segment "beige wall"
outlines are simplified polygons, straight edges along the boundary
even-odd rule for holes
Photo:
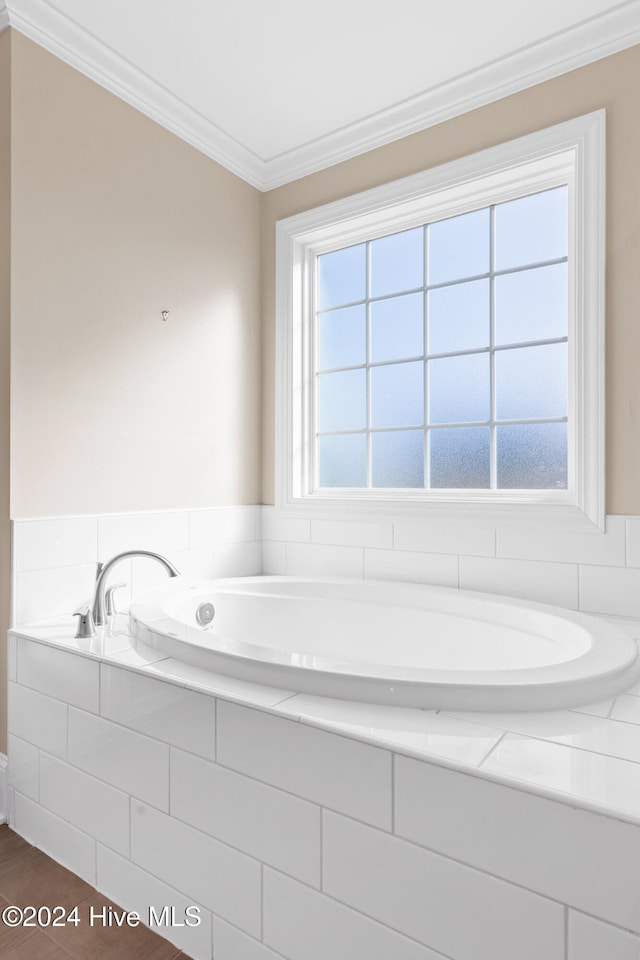
[[[261,196],[258,191],[22,36],[12,31],[12,426],[11,513],[15,518],[252,503],[260,500],[260,336],[259,285]],[[161,309],[170,310],[168,323],[161,320]]]
[[[274,233],[276,220],[421,170],[603,107],[607,108],[607,512],[612,513],[640,513],[640,270],[640,125],[638,103],[640,84],[640,45],[616,55],[272,191],[265,195],[263,221],[263,503],[274,502],[274,296],[275,278]]]
[[[10,184],[11,162],[10,148],[11,44],[9,33],[5,31],[0,37],[0,690],[6,690],[6,634],[9,624],[10,566],[9,475],[10,372]],[[6,752],[6,712],[3,704],[0,708],[0,751]]]

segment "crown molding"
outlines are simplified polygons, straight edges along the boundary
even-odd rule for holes
[[[640,43],[640,0],[629,0],[612,10],[420,94],[390,108],[267,161],[262,189],[268,190],[354,157],[525,89]]]
[[[255,187],[262,189],[263,161],[249,150],[171,92],[44,0],[0,0],[6,6],[10,26],[202,152]]]
[[[0,0],[0,32],[9,25],[258,189],[266,191],[354,157],[627,48],[640,42],[640,0],[628,0],[607,12],[422,93],[376,114],[272,158],[261,158],[61,12],[45,0]]]

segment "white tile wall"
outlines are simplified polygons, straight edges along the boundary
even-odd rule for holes
[[[39,751],[35,746],[10,733],[8,740],[8,754],[11,758],[11,762],[8,768],[8,785],[28,797],[36,801],[39,801]]]
[[[623,926],[638,928],[639,918],[635,864],[640,861],[640,830],[630,824],[581,810],[472,776],[464,776],[435,765],[398,756],[395,766],[395,831],[398,835],[451,858],[472,864],[482,870]]]
[[[605,810],[613,808],[637,817],[640,806],[640,764],[571,748],[563,745],[507,733],[482,764],[483,769],[570,796],[580,796],[583,802],[591,802],[594,806]]]
[[[360,959],[375,960],[440,960],[440,956],[389,928],[341,904],[271,870],[265,868],[264,883],[264,942],[284,956],[293,960],[350,960]]]
[[[48,855],[92,885],[96,884],[96,840],[45,809],[16,790],[15,794],[12,826],[17,832],[31,843],[45,851]]]
[[[147,922],[151,905],[159,916],[164,906],[175,906],[176,917],[182,920],[187,907],[195,905],[199,907],[201,923],[197,926],[187,927],[156,927],[155,931],[166,937],[183,949],[195,960],[211,960],[211,912],[191,898],[183,895],[173,887],[164,883],[144,870],[98,843],[97,848],[97,888],[128,911],[135,911]]]
[[[13,550],[12,623],[22,624],[70,613],[89,600],[93,594],[97,560],[105,561],[121,551],[139,549],[156,551],[168,557],[184,575],[194,579],[229,576],[241,576],[259,573],[262,567],[260,532],[261,524],[261,508],[253,505],[202,510],[185,510],[134,514],[13,521]],[[130,597],[161,585],[166,575],[159,565],[149,560],[122,561],[115,569],[110,582],[125,581],[126,588],[117,595],[121,610]]]
[[[263,572],[279,575],[362,577],[408,581],[500,593],[615,616],[640,617],[640,517],[607,516],[605,531],[538,530],[536,526],[435,520],[420,522],[310,520],[280,516],[274,507],[241,506],[122,515],[13,521],[14,578],[13,589],[13,622],[19,624],[69,613],[91,597],[95,578],[95,563],[125,549],[153,549],[167,556],[185,576],[194,579],[250,575]],[[119,596],[121,609],[133,595],[161,586],[165,575],[161,567],[144,559],[120,565],[112,578],[126,581],[126,588]]]
[[[177,750],[171,750],[171,815],[228,844],[313,886],[320,886],[320,807],[225,768]]]
[[[9,719],[11,822],[18,831],[122,905],[148,918],[148,905],[173,907],[180,917],[192,903],[201,909],[202,925],[159,929],[195,960],[214,960],[227,960],[353,960],[514,960],[637,960],[640,926],[636,878],[639,853],[640,762],[594,754],[591,740],[576,747],[492,729],[472,718],[332,702],[322,716],[317,699],[300,695],[284,702],[291,718],[225,701],[217,701],[217,753],[213,753],[214,726],[199,740],[206,757],[170,742],[172,726],[153,719],[165,703],[179,730],[184,678],[143,676],[131,687],[120,668],[92,660],[104,674],[102,689],[113,687],[114,705],[102,704],[111,717],[98,716],[13,680]],[[579,788],[587,799],[604,784],[619,811],[627,801],[633,823],[526,792],[526,780],[562,791]],[[566,735],[570,721],[581,736],[597,718],[559,711],[545,719],[522,716],[522,724],[536,737]],[[444,763],[392,754],[353,738],[387,736],[390,747],[412,751],[398,728],[422,738],[422,750],[434,748],[442,737]],[[482,771],[489,770],[523,779],[523,789],[481,779]],[[455,744],[472,730],[467,742],[482,746],[473,756]],[[598,723],[634,732],[636,723],[598,719]],[[77,693],[53,677],[56,695]],[[31,643],[16,639],[18,664]],[[517,752],[508,768],[504,745]],[[323,722],[337,725],[332,731],[308,725]],[[212,691],[194,695],[214,703]],[[144,734],[128,725],[144,723]]]
[[[71,763],[88,773],[108,781],[119,789],[138,797],[163,810],[168,810],[169,796],[169,749],[168,745],[69,706],[68,758]]]
[[[216,913],[253,936],[259,937],[261,932],[261,866],[258,861],[186,825],[131,798],[131,860],[140,867]]]
[[[18,683],[85,710],[97,713],[99,709],[99,664],[95,661],[78,657],[50,646],[24,641],[20,646],[17,664],[17,677]]]
[[[553,604],[573,609],[578,608],[578,568],[577,564],[549,563],[538,561],[514,560],[460,556],[460,588],[491,593],[500,593],[507,596]]]
[[[121,791],[56,758],[43,753],[40,762],[40,802],[43,807],[125,856],[129,855],[129,797]]]
[[[330,576],[350,578],[362,578],[364,561],[362,548],[351,546],[330,546],[319,544],[309,544],[292,542],[287,544],[287,574],[293,574],[301,576]]]
[[[489,875],[325,810],[323,817],[323,888],[328,894],[426,945],[458,960],[478,960],[490,957],[494,960],[564,960],[564,908],[558,904]]]
[[[219,700],[217,758],[220,763],[247,775],[339,811],[386,829],[391,827],[391,755],[384,750],[298,724],[284,719]]]
[[[10,732],[24,740],[51,753],[62,757],[66,756],[67,740],[67,704],[31,690],[17,683],[8,682],[8,704],[11,721]]]
[[[568,960],[608,960],[613,957],[617,960],[640,960],[640,938],[610,925],[602,923],[593,918],[570,910],[568,920]]]
[[[162,683],[134,672],[104,664],[101,670],[100,687],[100,712],[102,716],[121,725],[210,759],[215,759],[215,701],[210,697],[182,688],[170,683]]]
[[[586,712],[517,719],[424,715],[399,728],[377,708],[316,710],[312,696],[289,699],[290,720],[221,700],[218,704],[217,747],[211,685],[195,669],[168,659],[152,665],[147,676],[12,638],[10,645],[10,817],[17,830],[128,909],[200,904],[201,926],[160,930],[196,960],[212,960],[212,925],[216,960],[318,960],[322,957],[419,960],[640,960],[640,919],[634,897],[640,827],[596,812],[611,806],[635,819],[640,805],[640,757],[633,737],[640,720],[640,688]],[[192,578],[272,573],[402,579],[505,593],[615,616],[640,616],[640,518],[608,517],[606,534],[540,533],[533,527],[430,523],[357,523],[280,518],[273,508],[237,507],[137,515],[14,522],[13,621],[21,622],[68,613],[91,596],[96,562],[124,548],[156,549]],[[521,779],[522,791],[430,763],[389,753],[427,748],[449,764],[479,764],[479,773]],[[154,563],[123,563],[117,572],[128,582],[121,601],[162,581],[166,574]],[[593,812],[527,793],[528,785],[592,802]],[[248,699],[252,692],[239,682],[235,691],[220,683],[221,696]],[[265,707],[288,696],[265,688],[261,695]],[[384,739],[389,751],[360,741],[368,736]],[[612,719],[592,729],[588,724],[612,710]],[[128,666],[144,667],[143,656]],[[320,806],[324,811],[320,846]]]

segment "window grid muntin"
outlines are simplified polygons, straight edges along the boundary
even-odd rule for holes
[[[568,416],[535,418],[496,419],[495,356],[498,351],[527,348],[568,342],[568,331],[566,336],[495,345],[495,281],[498,277],[569,262],[569,256],[533,262],[499,270],[495,270],[495,207],[510,201],[501,200],[477,209],[488,209],[490,222],[489,245],[489,272],[432,284],[428,277],[429,226],[439,220],[423,222],[423,285],[374,297],[370,294],[371,245],[379,236],[323,251],[315,256],[313,310],[314,341],[313,372],[314,387],[313,438],[314,490],[332,490],[319,484],[319,437],[346,434],[366,434],[366,487],[345,488],[356,490],[376,490],[393,489],[372,486],[372,433],[424,430],[424,486],[405,489],[420,490],[446,489],[431,487],[430,437],[432,430],[475,427],[490,427],[490,482],[488,487],[448,489],[509,490],[497,487],[497,427],[522,424],[553,423],[568,423]],[[432,290],[446,288],[483,279],[489,279],[489,347],[434,354],[428,353],[429,316],[428,293]],[[459,421],[429,424],[429,362],[434,359],[479,354],[488,353],[490,358],[490,419],[483,421]],[[423,355],[372,363],[370,358],[371,334],[370,304],[421,292],[423,299]],[[418,424],[371,427],[371,370],[376,367],[416,362],[423,361],[423,399],[424,423]],[[322,374],[364,369],[366,373],[366,425],[364,430],[353,429],[319,432],[318,427],[318,380]],[[317,369],[319,316],[333,311],[359,305],[365,305],[365,364],[325,369]],[[318,261],[321,255],[362,243],[366,243],[365,258],[365,299],[332,306],[322,309],[317,309]],[[569,214],[570,191],[568,182],[561,182],[521,197],[534,195],[563,187],[567,188],[567,206]],[[393,236],[411,228],[405,227],[382,236]],[[568,437],[567,470],[571,469]],[[569,322],[569,305],[567,301],[567,318]]]

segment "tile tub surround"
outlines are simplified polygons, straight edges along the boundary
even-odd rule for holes
[[[398,580],[483,591],[616,617],[640,618],[640,516],[607,516],[605,533],[599,531],[575,532],[561,528],[540,530],[535,524],[523,525],[435,520],[426,522],[382,522],[318,520],[283,518],[273,506],[262,506],[263,573],[286,575],[330,576]]]
[[[629,960],[640,955],[640,910],[637,887],[640,826],[640,682],[614,700],[554,713],[455,715],[328,700],[231,680],[175,661],[130,640],[119,617],[113,629],[92,641],[75,641],[69,617],[10,634],[9,773],[10,823],[16,831],[124,907],[148,915],[149,906],[200,907],[201,926],[160,930],[196,960],[327,960],[389,960]]]
[[[113,515],[12,520],[12,624],[19,624],[70,613],[91,597],[95,583],[96,565],[123,551],[141,549],[158,552],[170,559],[181,573],[192,579],[244,576],[261,572],[261,508],[257,506],[233,506],[207,509]],[[124,588],[115,595],[119,609],[123,609],[130,598],[161,584],[166,574],[156,563],[141,559],[122,562],[111,574],[109,584],[124,582]]]

